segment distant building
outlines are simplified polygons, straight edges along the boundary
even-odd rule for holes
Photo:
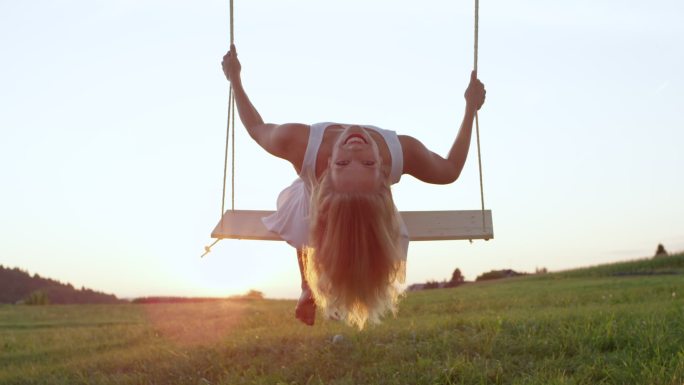
[[[426,285],[423,283],[415,283],[417,284],[413,284],[407,287],[406,291],[417,291],[424,290],[424,289]]]

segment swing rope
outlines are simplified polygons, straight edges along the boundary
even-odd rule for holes
[[[221,217],[225,211],[225,195],[226,189],[227,169],[228,159],[229,147],[231,140],[230,131],[231,133],[231,106],[233,102],[232,88],[229,89],[228,106],[227,129],[226,135],[226,139],[224,161],[223,186],[222,194]],[[233,138],[233,152],[232,178],[234,184],[234,135]],[[234,192],[232,195],[234,196]],[[233,203],[234,205],[234,198]]]
[[[232,86],[230,86],[229,90],[227,114],[227,120],[226,139],[224,161],[223,186],[222,191],[221,212],[219,218],[221,220],[225,212],[225,204],[228,163],[229,144],[231,148],[231,210],[235,210],[235,103]],[[229,35],[230,45],[234,45],[234,7],[233,0],[230,0],[229,5],[230,10]],[[218,243],[221,239],[220,238],[215,240],[212,244],[204,247],[205,251],[200,257],[202,258],[210,252],[212,247]]]
[[[235,176],[236,172],[235,163],[235,99],[233,94],[233,98],[231,106],[231,132],[232,140],[231,138],[232,144],[232,158],[231,187],[231,210],[235,210]]]
[[[229,93],[233,96],[229,101],[229,109],[228,118],[230,122],[232,142],[232,158],[231,163],[232,167],[231,176],[231,210],[235,211],[235,97],[232,91],[232,82],[231,84]],[[230,0],[230,23],[229,21],[230,31],[229,35],[230,43],[231,48],[234,43],[234,11],[233,0]],[[224,180],[224,186],[225,184],[225,178]],[[223,209],[221,215],[223,215]]]
[[[481,201],[482,223],[483,229],[486,229],[485,210],[482,166],[480,142],[478,111],[475,112],[476,133],[477,145],[478,163],[479,173],[480,193]],[[475,9],[474,32],[474,71],[478,71],[479,33],[479,0],[475,0]]]
[[[232,145],[231,152],[231,210],[235,210],[235,98],[232,87],[232,82],[229,91],[229,96],[227,120],[228,122],[227,127],[226,140],[228,143],[228,135],[230,131]],[[230,0],[230,20],[229,24],[230,28],[229,37],[231,48],[234,43],[234,13],[233,0]],[[223,184],[224,188],[223,201],[225,201],[225,187],[226,181],[225,170]],[[223,215],[224,211],[222,206],[221,216]],[[226,163],[227,161],[227,146],[226,148]]]

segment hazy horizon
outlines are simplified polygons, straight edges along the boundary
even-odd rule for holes
[[[124,297],[115,294],[106,292],[103,294],[114,294],[118,299],[131,301],[137,298],[155,297],[164,298],[172,298],[176,297],[185,298],[205,298],[228,299],[232,296],[238,296],[243,295],[252,290],[264,292],[258,288],[250,288],[240,293],[233,293],[204,296],[189,296],[181,294],[170,293],[166,294],[161,293],[153,295],[141,294]],[[33,277],[36,273],[42,278],[54,280],[64,284],[71,284],[70,282],[64,282],[56,277],[48,277],[40,274],[40,272],[34,272],[24,269],[19,266],[3,266],[7,269],[11,269],[18,268]],[[272,295],[264,295],[264,298],[276,300],[283,299],[298,299],[299,293],[279,297]],[[570,270],[580,269],[594,267],[599,265],[574,266],[572,268],[554,271],[549,270],[545,273],[557,273]],[[629,262],[654,258],[654,254],[650,256],[640,257],[610,262],[611,263]],[[456,268],[449,272],[447,276],[443,278],[429,279],[428,281],[449,281],[453,272]],[[665,248],[669,255],[676,255],[684,253],[684,250],[668,250],[666,246]],[[406,282],[405,287],[407,288],[414,284],[426,283],[427,281],[422,282]],[[476,283],[475,278],[471,279],[466,278],[464,283]],[[103,292],[96,287],[85,287],[85,289],[90,289],[99,292]],[[535,271],[517,271],[520,273],[531,274],[535,274]],[[503,267],[491,269],[494,270],[504,270],[509,268]],[[4,265],[0,264],[0,267]],[[77,286],[72,284],[76,288]]]

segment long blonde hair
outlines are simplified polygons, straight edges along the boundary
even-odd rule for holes
[[[382,315],[388,312],[395,314],[400,293],[398,283],[403,282],[404,266],[403,250],[400,240],[400,222],[392,197],[388,181],[384,180],[378,190],[371,192],[343,192],[335,191],[330,173],[326,172],[322,177],[319,184],[313,187],[309,242],[310,246],[305,249],[306,261],[306,276],[317,304],[329,317],[341,319],[362,330],[367,321],[378,323]]]

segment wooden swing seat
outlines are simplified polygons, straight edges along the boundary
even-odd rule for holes
[[[410,241],[455,240],[493,239],[492,215],[491,210],[484,210],[484,227],[483,223],[483,212],[479,210],[460,210],[456,211],[401,211],[400,213],[408,229]],[[222,239],[269,240],[278,241],[282,240],[279,235],[268,230],[262,222],[262,218],[273,213],[273,211],[249,210],[227,210],[211,234],[211,238]]]

